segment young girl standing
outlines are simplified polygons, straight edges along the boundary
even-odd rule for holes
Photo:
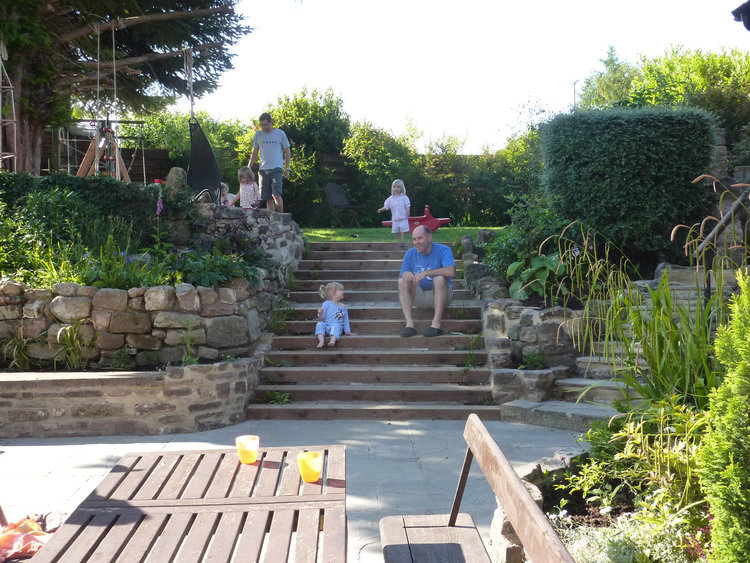
[[[231,204],[233,206],[239,199],[241,208],[248,210],[257,208],[260,195],[258,185],[255,180],[254,173],[250,167],[245,166],[239,169],[238,174],[238,178],[240,186],[239,192],[234,198]]]
[[[318,310],[318,318],[323,319],[316,324],[315,333],[318,343],[316,348],[323,348],[325,335],[330,335],[328,346],[333,347],[343,334],[352,335],[351,331],[347,308],[342,302],[344,295],[343,285],[337,282],[331,282],[325,285],[321,285],[319,291],[321,297],[326,300]]]
[[[380,213],[386,210],[390,210],[392,214],[392,232],[397,239],[400,232],[400,239],[404,241],[404,234],[410,231],[408,218],[410,214],[410,201],[406,194],[404,182],[400,179],[395,179],[392,184],[391,191],[392,195],[385,200],[384,206],[376,211]]]

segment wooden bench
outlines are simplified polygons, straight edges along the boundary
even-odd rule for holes
[[[545,562],[575,562],[572,558],[540,509],[530,495],[515,471],[476,414],[470,414],[463,434],[468,446],[450,514],[438,515],[394,516],[384,517],[380,522],[381,541],[385,563],[418,562],[463,562],[470,563],[489,562],[490,558],[472,518],[468,513],[458,513],[472,461],[475,458],[525,549],[527,557],[532,561]]]
[[[342,215],[348,215],[351,219],[351,221],[356,227],[361,228],[358,219],[357,214],[361,206],[356,206],[350,203],[342,185],[333,182],[329,182],[324,189],[328,204],[335,219],[342,228],[345,227],[344,223],[342,219]]]

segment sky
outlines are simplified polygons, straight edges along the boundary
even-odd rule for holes
[[[620,59],[636,64],[641,56],[661,56],[673,45],[713,52],[734,48],[750,50],[750,32],[730,15],[744,0],[540,0],[532,1],[512,0],[239,0],[237,8],[254,31],[235,46],[234,70],[223,74],[218,90],[195,102],[195,111],[206,111],[219,120],[235,118],[248,122],[277,103],[279,97],[302,91],[332,89],[352,121],[366,121],[397,136],[406,133],[411,125],[421,132],[421,147],[451,135],[463,143],[461,152],[469,154],[504,148],[510,135],[524,131],[540,109],[552,114],[569,111],[586,78],[602,68],[601,62],[611,44]],[[189,110],[189,101],[181,100],[179,110]]]

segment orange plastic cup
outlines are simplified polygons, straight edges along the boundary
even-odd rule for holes
[[[236,444],[240,461],[244,464],[251,464],[256,461],[259,447],[259,436],[255,435],[244,435],[236,437]]]
[[[318,481],[322,472],[323,460],[323,454],[319,452],[299,452],[297,458],[299,471],[302,479],[305,482],[313,483]]]

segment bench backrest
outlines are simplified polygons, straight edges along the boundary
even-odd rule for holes
[[[352,207],[342,186],[334,182],[330,182],[325,187],[325,192],[331,206],[335,208],[347,208]]]
[[[554,561],[575,563],[541,510],[528,492],[510,463],[476,414],[471,414],[466,423],[464,434],[468,447],[449,521],[450,526],[454,525],[460,506],[461,499],[473,458],[477,460],[479,466],[490,485],[522,544],[529,559],[533,561]]]

